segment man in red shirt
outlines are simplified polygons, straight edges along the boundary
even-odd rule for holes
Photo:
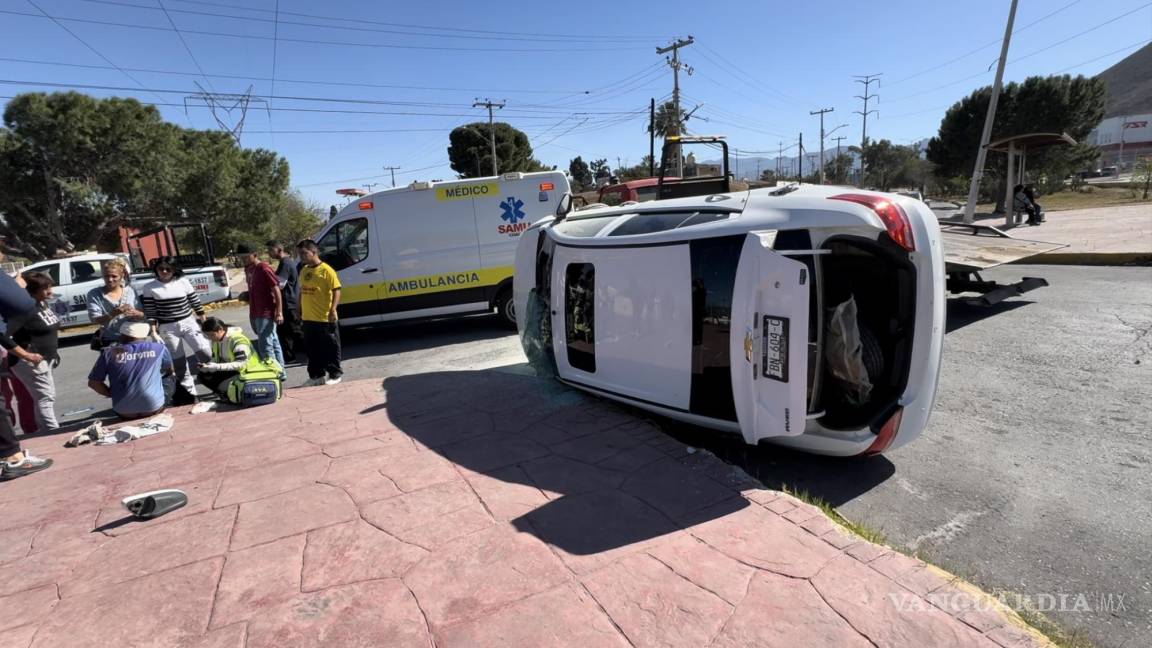
[[[256,337],[255,344],[257,354],[263,359],[273,358],[284,368],[284,358],[277,334],[277,325],[282,324],[284,320],[282,301],[278,278],[271,266],[259,259],[253,246],[241,244],[236,247],[236,256],[244,265],[248,289],[247,297],[250,307],[250,323]]]

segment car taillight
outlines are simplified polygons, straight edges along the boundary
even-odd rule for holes
[[[907,215],[899,205],[884,197],[872,195],[850,193],[832,196],[828,199],[842,200],[859,204],[869,207],[876,213],[884,224],[889,237],[900,246],[910,251],[915,251],[915,243],[910,222]]]
[[[884,452],[891,444],[897,435],[902,418],[903,408],[897,408],[895,411],[883,425],[877,434],[876,438],[869,448],[863,453],[866,455],[872,455]]]
[[[213,276],[215,281],[217,285],[223,287],[227,287],[228,285],[227,273],[223,270],[217,270],[213,272]]]

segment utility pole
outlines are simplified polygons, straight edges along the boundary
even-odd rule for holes
[[[1004,35],[994,83],[987,112],[972,178],[967,202],[963,219],[964,223],[971,224],[974,220],[974,215],[985,164],[987,149],[993,125],[1002,84],[1002,79],[1011,37],[1017,5],[1017,0],[1012,1]],[[1013,205],[1006,205],[1005,210],[1011,210]],[[1009,169],[1014,161],[1009,159]]]
[[[820,150],[819,154],[820,164],[819,176],[821,185],[825,183],[824,155],[824,140],[825,136],[824,127],[824,115],[834,111],[834,108],[827,108],[815,111],[810,111],[810,115],[820,115]]]
[[[399,166],[384,166],[383,169],[390,172],[391,174],[392,187],[395,188],[395,171],[402,168]]]
[[[681,63],[679,59],[679,49],[695,43],[693,38],[690,34],[687,39],[676,40],[667,47],[656,47],[657,54],[665,54],[672,51],[672,57],[666,57],[666,61],[673,71],[674,75],[673,101],[674,107],[674,118],[672,126],[673,135],[677,136],[681,135],[681,115],[679,81],[679,73],[682,67],[689,76],[694,72],[691,67]],[[677,144],[674,148],[676,158],[675,165],[677,172],[677,177],[684,177],[681,145]]]
[[[492,158],[492,175],[498,175],[498,170],[496,154],[495,135],[493,121],[493,108],[502,108],[506,106],[505,102],[493,102],[487,99],[481,103],[478,99],[474,102],[473,107],[483,107],[487,108],[489,116],[490,138],[490,150]]]
[[[804,150],[803,143],[803,133],[800,131],[799,136],[797,164],[797,182],[802,184],[803,178],[802,170]]]
[[[374,186],[377,186],[381,183],[366,183],[362,185],[366,188],[369,193],[371,193]]]
[[[864,101],[864,107],[863,111],[853,111],[857,114],[861,114],[863,118],[861,145],[860,176],[857,184],[862,187],[864,183],[864,152],[867,140],[867,120],[869,113],[877,113],[877,110],[868,111],[868,103],[870,99],[878,98],[878,95],[869,93],[871,83],[875,82],[879,85],[881,73],[877,74],[859,75],[854,78],[855,82],[860,83],[864,86],[864,94],[855,97]]]
[[[650,134],[649,176],[654,178],[655,174],[654,147],[655,131],[655,100],[653,97],[650,101],[650,124],[649,128]]]
[[[838,136],[832,139],[836,141],[836,161],[838,166],[841,152],[841,142],[847,137],[843,136]],[[837,165],[837,170],[839,168]]]
[[[733,148],[733,155],[735,166],[735,179],[739,180],[739,153],[737,148]]]
[[[781,178],[783,177],[782,170],[782,154],[783,150],[782,141],[778,141],[778,156],[776,160],[776,175],[777,179]]]

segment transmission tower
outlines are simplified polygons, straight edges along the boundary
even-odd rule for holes
[[[208,107],[219,127],[230,134],[239,146],[244,125],[249,107],[253,104],[262,104],[270,116],[270,110],[267,100],[253,95],[253,85],[249,87],[244,93],[224,93],[207,91],[199,82],[195,82],[200,91],[191,95],[186,96],[184,103],[186,112],[190,102]]]

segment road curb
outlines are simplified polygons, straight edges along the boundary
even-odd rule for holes
[[[238,299],[229,299],[227,300],[223,300],[204,305],[203,307],[204,311],[208,312],[242,305],[245,304]]]
[[[1052,252],[1031,256],[1012,263],[1018,264],[1035,265],[1076,265],[1099,266],[1141,266],[1152,265],[1152,252]]]

